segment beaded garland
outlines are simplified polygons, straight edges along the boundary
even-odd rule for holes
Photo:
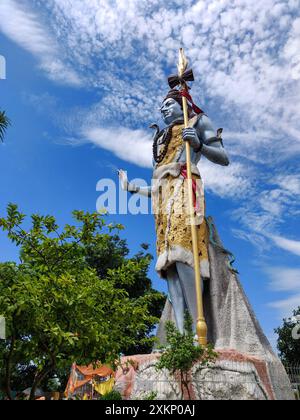
[[[167,128],[164,134],[164,138],[163,141],[164,147],[161,153],[159,155],[158,152],[158,142],[160,137],[156,136],[153,143],[153,155],[154,161],[158,164],[162,162],[166,156],[168,151],[169,146],[172,138],[172,130],[175,125],[179,125],[183,123],[182,119],[181,121],[177,121],[173,124]]]

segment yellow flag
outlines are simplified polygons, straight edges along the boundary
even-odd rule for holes
[[[102,396],[107,394],[111,392],[112,391],[115,384],[115,379],[112,377],[107,381],[99,383],[95,383],[94,381],[94,390],[99,394]]]

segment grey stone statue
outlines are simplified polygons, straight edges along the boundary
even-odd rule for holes
[[[170,157],[166,156],[159,166],[155,160],[153,160],[155,178],[155,171],[165,171],[163,175],[160,179],[166,178],[176,168],[183,167],[186,163],[186,159],[185,142],[189,142],[191,146],[191,158],[194,174],[199,176],[197,166],[202,156],[219,165],[229,165],[229,159],[223,146],[222,139],[216,135],[215,131],[209,118],[203,113],[190,119],[191,123],[191,127],[183,129],[183,119],[182,98],[178,95],[176,90],[172,90],[162,104],[161,109],[162,118],[166,125],[166,128],[160,132],[157,126],[156,136],[159,140],[158,143],[163,145],[165,134],[171,127],[178,127],[180,131],[178,136],[173,136],[169,146],[176,149],[174,154]],[[165,258],[161,258],[162,264],[159,260],[156,268],[158,273],[167,280],[170,300],[174,309],[176,322],[178,329],[183,333],[185,312],[188,310],[194,321],[194,328],[196,332],[197,310],[195,288],[195,276],[191,249],[189,252],[189,258],[186,257],[186,247],[182,246],[182,249],[177,249],[178,252],[169,251],[167,262]],[[128,182],[125,172],[120,171],[120,177],[122,182],[123,188],[133,193],[138,193],[151,197],[153,190],[153,186],[140,188]],[[206,266],[202,271],[202,279],[206,279],[210,277],[208,264],[207,260]],[[174,178],[177,178],[179,175],[177,171]],[[191,235],[189,230],[186,235]],[[163,198],[167,201],[167,197]]]
[[[231,266],[228,257],[231,253],[225,249],[219,237],[212,218],[205,218],[205,204],[198,164],[202,156],[216,164],[227,166],[229,161],[221,136],[221,128],[216,134],[208,117],[202,112],[198,115],[193,115],[193,110],[189,106],[190,128],[184,128],[182,106],[182,99],[177,90],[171,90],[162,104],[161,111],[166,127],[161,131],[157,125],[154,138],[153,155],[153,182],[151,186],[141,188],[129,182],[124,171],[119,172],[122,187],[129,192],[151,197],[154,204],[157,241],[157,257],[156,269],[159,275],[167,280],[169,295],[159,325],[157,335],[160,344],[164,345],[166,341],[165,325],[167,321],[176,322],[178,329],[183,332],[184,315],[186,310],[191,314],[195,324],[197,318],[193,258],[191,246],[191,234],[184,215],[175,211],[181,206],[182,186],[186,177],[185,165],[186,161],[185,141],[191,144],[192,175],[201,188],[194,195],[200,205],[196,211],[199,216],[198,245],[200,252],[201,278],[205,285],[203,296],[205,317],[208,325],[208,340],[220,355],[220,370],[216,366],[205,371],[212,381],[208,383],[209,389],[217,388],[216,392],[212,391],[211,399],[225,398],[228,385],[234,376],[242,384],[246,382],[249,389],[260,389],[264,396],[257,396],[247,393],[246,399],[273,399],[282,400],[293,399],[293,395],[288,377],[283,366],[263,332],[240,283],[237,273]],[[159,185],[164,180],[168,183],[167,193],[162,195]],[[232,399],[239,398],[236,383],[230,393]],[[225,380],[219,381],[217,371],[223,372]],[[201,383],[207,381],[202,378]]]
[[[185,310],[189,311],[195,323],[197,318],[195,285],[190,226],[184,213],[176,212],[181,206],[181,198],[186,177],[186,153],[185,142],[189,142],[191,146],[192,174],[199,188],[194,187],[195,211],[199,218],[198,233],[198,244],[202,282],[205,284],[203,298],[205,316],[208,327],[208,340],[219,354],[219,359],[216,365],[209,369],[201,370],[199,378],[195,369],[192,375],[197,400],[204,393],[205,398],[214,399],[255,399],[284,400],[293,399],[293,395],[288,377],[283,366],[263,332],[240,283],[237,273],[231,266],[229,259],[230,252],[225,249],[220,239],[212,218],[206,218],[204,196],[198,165],[202,156],[216,164],[227,166],[229,162],[221,137],[222,129],[218,130],[216,134],[208,117],[203,113],[195,115],[189,106],[189,128],[184,129],[182,106],[182,98],[177,90],[171,90],[163,102],[161,111],[166,127],[161,131],[157,125],[153,126],[156,130],[154,138],[153,155],[153,181],[152,186],[141,188],[129,182],[124,171],[119,173],[122,185],[125,190],[152,198],[156,224],[157,246],[157,257],[156,269],[159,275],[167,280],[169,295],[159,325],[157,335],[160,344],[166,344],[166,331],[165,326],[167,321],[176,322],[178,329],[183,333]],[[162,192],[160,186],[165,180],[168,188]],[[151,377],[151,365],[146,373],[147,377]]]

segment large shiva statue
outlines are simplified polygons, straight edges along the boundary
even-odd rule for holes
[[[225,166],[229,165],[229,160],[223,145],[221,134],[221,129],[216,133],[209,118],[193,102],[189,94],[188,98],[189,128],[184,128],[183,113],[183,96],[180,90],[172,88],[163,101],[161,108],[162,117],[166,126],[161,132],[156,124],[151,127],[156,128],[153,147],[153,182],[151,187],[139,187],[127,181],[127,175],[123,170],[119,171],[122,187],[129,192],[142,194],[152,198],[156,224],[157,246],[157,257],[156,270],[161,277],[166,279],[168,284],[169,296],[175,315],[177,326],[180,332],[184,331],[185,312],[188,310],[193,319],[196,331],[197,311],[195,285],[195,280],[191,234],[191,227],[188,222],[189,215],[186,206],[184,182],[186,178],[186,153],[185,142],[189,142],[191,147],[191,158],[193,179],[196,185],[195,192],[195,204],[197,208],[198,224],[198,246],[200,259],[201,277],[203,281],[209,279],[210,275],[208,252],[208,235],[205,217],[205,202],[201,178],[198,168],[198,164],[202,156],[214,163]],[[170,87],[174,87],[173,82],[169,80]]]
[[[213,399],[219,399],[223,392],[229,392],[230,399],[252,399],[285,400],[294,399],[289,379],[281,362],[274,352],[257,319],[244,291],[237,272],[232,266],[234,258],[231,252],[224,248],[213,218],[205,216],[205,201],[203,184],[199,171],[199,163],[202,155],[214,164],[229,166],[229,160],[223,144],[221,128],[216,133],[208,116],[194,104],[187,82],[194,81],[192,70],[187,70],[187,61],[181,48],[178,69],[178,76],[170,76],[169,81],[170,90],[161,105],[162,118],[166,126],[161,131],[157,125],[152,126],[156,130],[153,141],[153,177],[151,187],[139,187],[128,181],[126,172],[118,171],[123,189],[152,198],[152,206],[155,217],[157,241],[157,255],[156,270],[161,277],[167,280],[169,292],[157,331],[158,345],[166,346],[168,342],[166,325],[168,321],[175,322],[180,332],[184,334],[184,325],[186,310],[192,316],[196,341],[203,346],[210,342],[219,355],[218,363],[222,372],[228,371],[228,380],[220,381],[218,369],[214,369],[206,376],[196,369],[193,373],[196,383],[200,383],[202,389],[206,380]],[[240,386],[230,384],[232,377],[240,379]],[[244,389],[242,398],[238,397],[239,390]],[[152,351],[157,352],[160,346],[155,346]]]

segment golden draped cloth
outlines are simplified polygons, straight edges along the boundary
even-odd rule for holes
[[[178,261],[184,263],[194,268],[194,263],[189,209],[188,200],[188,193],[187,182],[182,173],[183,164],[177,161],[185,149],[185,143],[182,137],[182,131],[185,125],[175,125],[172,129],[172,135],[167,154],[161,163],[156,165],[153,177],[154,179],[152,197],[152,204],[155,217],[157,241],[156,244],[158,260],[157,260],[156,269],[160,276],[164,278],[166,269]],[[200,264],[201,274],[203,278],[210,278],[208,251],[208,229],[205,217],[205,204],[203,184],[197,167],[192,165],[193,178],[197,183],[197,206],[196,213],[198,241],[198,248],[200,259]],[[195,118],[189,122],[192,127],[195,122]],[[159,154],[164,147],[163,143],[160,147]]]

